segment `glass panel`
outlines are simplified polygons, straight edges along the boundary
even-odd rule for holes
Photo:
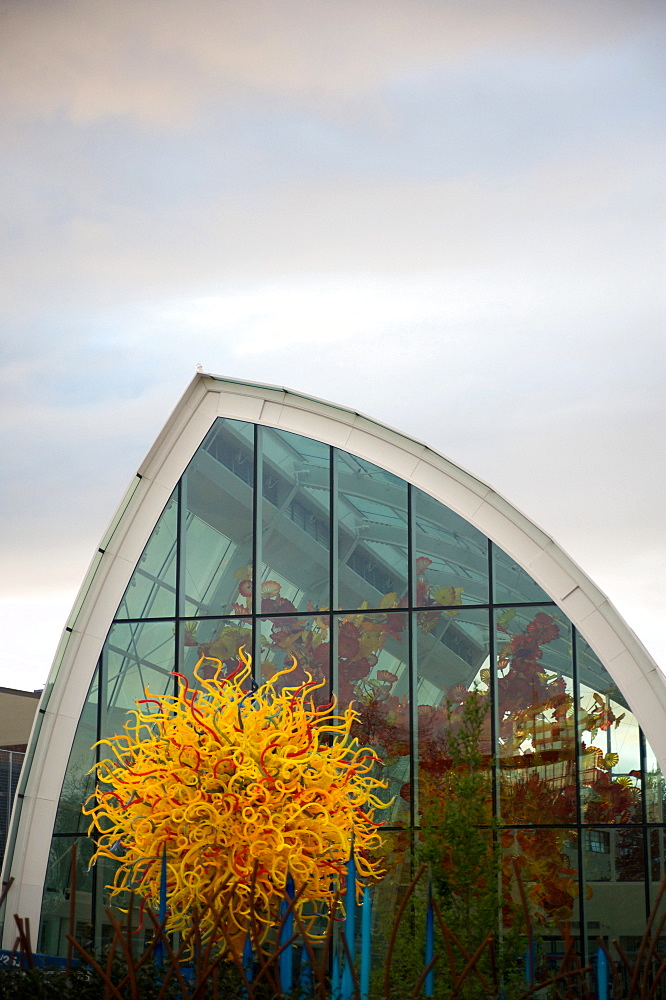
[[[444,922],[456,935],[469,954],[473,954],[489,933],[497,933],[498,872],[499,868],[498,847],[491,830],[475,826],[465,807],[469,806],[478,813],[475,798],[455,800],[452,810],[450,800],[443,798],[439,801],[437,812],[433,813],[435,824],[421,830],[421,859],[427,862],[432,881],[433,894],[439,906]],[[449,998],[454,996],[497,997],[496,992],[482,994],[464,989],[459,993],[449,991],[452,987],[447,958],[447,949],[443,948],[436,978],[439,982],[449,980],[446,989],[439,996]],[[479,966],[486,976],[492,975],[488,952],[482,956]],[[452,950],[459,971],[465,961],[455,945]]]
[[[645,788],[647,815],[647,821],[651,823],[663,823],[666,818],[666,783],[663,773],[651,748],[646,740],[646,761]]]
[[[491,722],[489,688],[489,611],[466,608],[456,611],[424,611],[415,613],[417,667],[418,759],[418,799],[423,857],[431,865],[433,885],[445,921],[473,951],[493,928],[497,872],[493,851],[492,833],[488,828],[492,822]]]
[[[176,564],[178,505],[175,491],[158,522],[141,556],[123,597],[116,615],[117,619],[170,617],[175,614],[176,598]]]
[[[578,656],[580,689],[579,730],[582,754],[581,765],[583,816],[585,822],[599,824],[641,822],[641,763],[639,727],[623,696],[597,656],[583,638],[578,635]]]
[[[461,517],[431,497],[417,489],[412,490],[412,503],[415,529],[414,576],[416,583],[415,604],[420,606],[488,603],[488,539]]]
[[[493,574],[495,603],[508,604],[528,602],[536,602],[543,603],[551,601],[551,597],[538,585],[524,569],[495,544],[491,543],[493,558]]]
[[[589,829],[583,831],[584,866],[586,887],[586,916],[591,947],[596,947],[595,937],[600,936],[609,947],[616,961],[622,965],[612,943],[616,939],[630,959],[635,959],[641,937],[645,928],[646,914],[643,832],[639,830]]]
[[[175,625],[168,622],[150,622],[143,624],[117,624],[112,627],[103,651],[106,683],[106,697],[102,704],[102,736],[122,733],[124,724],[128,721],[127,712],[135,708],[136,701],[144,698],[147,686],[151,694],[160,695],[173,692],[174,685],[173,672],[175,668]]]
[[[338,505],[339,607],[344,608],[371,608],[394,607],[402,602],[407,590],[407,483],[370,463],[337,451]]]
[[[96,949],[98,953],[104,951],[111,942],[113,935],[113,928],[105,912],[106,908],[110,908],[117,914],[117,906],[127,906],[128,896],[116,896],[111,900],[109,888],[113,883],[115,873],[120,863],[108,857],[102,857],[96,864],[97,891],[96,896]]]
[[[251,612],[251,584],[253,553],[253,493],[254,471],[253,425],[231,420],[218,419],[189,465],[182,481],[182,495],[186,513],[186,533],[183,556],[185,597],[184,602],[185,614],[189,616],[246,613]]]
[[[496,613],[496,640],[497,646],[500,796],[502,820],[508,823],[564,824],[576,821],[576,747],[574,717],[573,667],[570,623],[558,609],[548,608],[512,609]]]
[[[657,907],[653,927],[658,928],[662,918],[666,919],[666,898],[661,892],[662,887],[666,873],[666,829],[660,827],[647,830],[647,840],[649,852],[650,904],[651,908]],[[666,949],[666,930],[662,924],[659,942],[659,950],[663,954]]]
[[[321,705],[328,703],[331,699],[330,686],[330,616],[319,616],[278,617],[260,620],[261,681],[269,681],[277,672],[291,668],[294,656],[297,661],[297,668],[292,674],[279,679],[278,687],[299,685],[307,681],[306,672],[317,682],[324,681],[324,686],[315,692],[315,703]]]
[[[337,621],[338,633],[338,680],[340,705],[347,706],[353,699],[360,718],[353,732],[361,744],[372,747],[384,762],[380,774],[389,786],[377,795],[386,802],[395,797],[394,805],[381,813],[381,820],[388,825],[405,822],[409,819],[410,738],[408,618],[406,612],[373,613],[340,616]]]
[[[560,929],[563,922],[570,921],[576,950],[580,955],[580,944],[574,929],[580,925],[577,833],[570,829],[554,829],[522,830],[505,829],[502,833],[502,878],[504,899],[514,901],[503,908],[504,923],[510,926],[516,923],[524,928],[524,918],[520,903],[519,880],[527,898],[534,935],[537,941],[536,960],[536,980],[545,979],[557,972],[564,954],[564,943]]]
[[[665,833],[664,828],[657,828],[649,830],[650,875],[651,881],[656,885],[652,887],[654,896],[654,888],[658,887],[666,874],[666,869],[665,865],[666,859],[665,849],[666,849]]]
[[[95,784],[94,774],[89,773],[96,759],[96,751],[92,749],[97,740],[98,704],[98,668],[97,668],[78,724],[64,779],[56,817],[54,832],[74,834],[78,832],[86,832],[91,820],[82,814],[82,805],[93,792]]]
[[[449,804],[455,804],[461,786],[458,777],[464,772],[466,776],[471,762],[476,776],[475,793],[487,799],[483,822],[490,821],[491,768],[490,763],[492,752],[489,701],[489,612],[485,610],[463,609],[459,611],[429,611],[416,613],[418,747],[419,806],[425,823],[431,810],[439,812]],[[456,740],[464,732],[474,737],[471,743],[464,746]],[[469,701],[469,691],[478,690],[479,700],[474,704]]]
[[[49,955],[66,955],[68,944],[65,934],[69,933],[72,843],[77,844],[76,871],[76,937],[83,946],[89,948],[92,943],[92,871],[89,866],[95,843],[84,837],[54,837],[51,844],[45,881],[38,950]]]
[[[329,607],[330,544],[330,446],[291,433],[265,429],[263,433],[262,579],[261,613],[284,613],[297,610],[316,610]]]
[[[383,846],[376,854],[381,860],[381,867],[385,873],[381,880],[370,889],[371,912],[372,964],[373,970],[381,967],[383,957],[386,953],[388,941],[398,908],[414,874],[414,859],[412,854],[410,834],[408,830],[388,830],[382,832]],[[414,949],[413,918],[408,908],[402,921],[397,941],[396,953],[400,955],[405,946],[402,942],[406,939],[406,947]],[[414,983],[418,978],[418,974],[414,978]]]
[[[202,655],[223,661],[225,675],[238,667],[239,659],[239,649],[243,648],[246,655],[252,655],[252,619],[218,619],[192,620],[181,623],[181,672],[191,680],[194,680],[194,667]],[[214,676],[218,666],[212,662],[202,664],[199,672],[201,677],[208,678]]]

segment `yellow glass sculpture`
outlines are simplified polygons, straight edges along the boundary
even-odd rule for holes
[[[106,857],[119,862],[113,885],[109,887],[112,899],[132,889],[156,912],[159,908],[162,859],[166,851],[168,931],[188,932],[194,907],[201,913],[201,934],[210,936],[215,921],[205,901],[222,901],[230,893],[223,920],[227,942],[241,947],[253,913],[265,932],[273,923],[290,872],[297,890],[304,886],[296,908],[311,915],[330,905],[353,846],[360,885],[381,875],[376,853],[383,843],[373,810],[385,807],[375,793],[386,784],[371,774],[379,760],[371,750],[359,747],[350,730],[357,716],[350,706],[337,715],[334,703],[318,708],[312,695],[321,686],[310,679],[299,687],[278,687],[277,681],[292,671],[285,670],[252,691],[251,661],[240,649],[239,669],[225,679],[220,661],[202,657],[193,671],[200,687],[194,690],[180,674],[178,696],[151,697],[147,690],[124,733],[100,742],[109,746],[114,756],[98,763],[96,793],[83,808],[99,841],[93,861]],[[206,680],[198,671],[204,662],[218,664],[214,678]]]

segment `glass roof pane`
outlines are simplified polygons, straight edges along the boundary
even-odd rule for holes
[[[346,608],[397,606],[406,599],[407,591],[408,495],[406,482],[372,464],[342,452],[337,452],[338,512],[339,607]]]
[[[178,507],[176,490],[168,502],[141,556],[116,613],[117,619],[171,617],[175,614],[176,600],[176,583]]]
[[[428,495],[415,488],[411,493],[415,524],[414,530],[415,542],[413,575],[416,582],[415,603],[419,606],[471,604],[488,604],[488,538],[461,517]]]
[[[282,613],[323,608],[330,605],[329,581],[330,569],[330,446],[291,433],[269,429],[262,429],[263,469],[261,608],[262,613]]]
[[[182,495],[186,513],[187,531],[183,540],[184,594],[184,612],[187,616],[249,613],[252,605],[248,603],[253,555],[253,494],[254,472],[253,425],[219,418],[188,467],[182,481]]]
[[[496,603],[501,604],[521,603],[525,602],[542,603],[550,601],[551,597],[539,586],[523,568],[495,544],[491,543],[493,559],[494,598]]]
[[[640,822],[642,812],[641,797],[642,776],[639,729],[638,723],[614,681],[587,642],[579,634],[577,644],[580,686],[579,718],[578,722],[581,741],[581,773],[584,822],[609,823]]]

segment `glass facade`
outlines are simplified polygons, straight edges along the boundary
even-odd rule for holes
[[[42,913],[40,949],[54,954],[61,949],[68,912],[69,848],[76,841],[81,872],[77,919],[99,948],[106,938],[104,889],[110,871],[84,865],[92,849],[79,808],[90,790],[95,741],[120,731],[137,698],[176,691],[175,670],[190,677],[201,653],[221,659],[227,669],[236,666],[239,646],[251,653],[259,683],[297,658],[299,666],[326,683],[318,697],[357,705],[357,736],[384,760],[387,868],[407,873],[422,821],[447,769],[447,734],[458,726],[474,688],[483,713],[478,749],[485,763],[488,828],[501,844],[502,879],[509,888],[517,867],[536,911],[545,947],[558,954],[561,922],[568,919],[583,959],[597,937],[618,938],[629,954],[643,931],[646,912],[664,872],[664,779],[622,695],[595,654],[558,607],[509,556],[458,515],[418,489],[366,460],[290,432],[219,418],[195,454],[157,524],[122,599],[98,664],[75,738],[57,814]],[[377,896],[392,899],[395,879],[387,879]]]

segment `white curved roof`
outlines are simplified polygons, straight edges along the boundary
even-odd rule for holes
[[[354,411],[283,388],[258,385],[197,373],[147,456],[98,551],[72,612],[41,704],[33,736],[34,758],[24,781],[22,808],[14,819],[7,860],[14,859],[4,876],[16,879],[7,902],[7,912],[29,916],[36,927],[56,809],[74,735],[95,667],[114,615],[139,558],[168,499],[199,445],[217,416],[257,423],[312,437],[375,463],[414,485],[455,511],[493,540],[532,576],[559,606],[589,642],[625,696],[662,766],[666,765],[666,678],[605,596],[553,540],[494,490],[422,443]],[[14,935],[9,921],[5,922],[5,943]]]

